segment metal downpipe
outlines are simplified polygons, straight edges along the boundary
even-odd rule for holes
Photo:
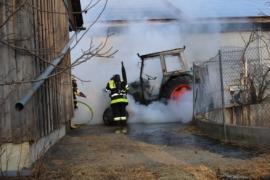
[[[50,65],[44,70],[42,74],[40,74],[38,78],[32,83],[32,87],[28,91],[15,105],[15,109],[18,111],[19,111],[23,110],[25,106],[35,93],[45,81],[48,77],[55,69],[58,64],[62,61],[70,46],[74,40],[76,36],[76,32],[69,40],[69,41],[64,47],[59,55],[53,60],[52,61]]]

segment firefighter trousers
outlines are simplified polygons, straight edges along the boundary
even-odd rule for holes
[[[119,102],[121,103],[117,103],[111,104],[112,112],[113,110],[114,121],[117,121],[122,122],[123,120],[123,123],[127,121],[127,114],[126,109],[127,103]]]

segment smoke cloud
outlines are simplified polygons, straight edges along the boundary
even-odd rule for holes
[[[135,102],[133,98],[129,95],[129,104],[127,108],[130,117],[128,122],[131,123],[147,123],[145,124],[154,123],[158,123],[179,122],[186,123],[190,121],[191,121],[192,117],[193,109],[192,111],[193,106],[192,101],[192,92],[189,92],[184,95],[179,101],[174,101],[172,100],[167,103],[169,104],[165,104],[157,101],[150,104],[146,106]]]

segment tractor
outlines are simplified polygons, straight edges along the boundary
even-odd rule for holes
[[[191,71],[188,67],[188,65],[184,58],[183,54],[185,47],[179,48],[170,50],[152,53],[143,55],[137,54],[141,60],[140,65],[140,76],[138,81],[133,82],[129,84],[129,94],[133,96],[136,102],[147,105],[154,101],[160,101],[165,103],[169,100],[181,100],[181,97],[192,89],[192,75]],[[108,107],[103,114],[103,120],[106,125],[114,125],[113,119],[112,110]],[[149,75],[149,72],[145,72],[146,67],[150,70],[151,75]],[[147,62],[154,62],[157,64],[152,64]],[[123,65],[122,67],[122,74],[123,72]],[[125,75],[125,69],[124,71],[124,77]]]

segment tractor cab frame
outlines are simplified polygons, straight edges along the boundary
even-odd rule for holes
[[[130,94],[134,97],[136,101],[138,101],[143,104],[149,104],[150,102],[164,98],[166,99],[170,98],[172,98],[167,95],[165,95],[166,86],[168,82],[175,78],[184,77],[191,77],[191,72],[190,71],[188,67],[188,65],[184,58],[183,53],[185,49],[185,47],[181,48],[151,53],[149,54],[140,55],[138,52],[137,56],[141,59],[140,74],[139,81],[140,82],[136,81],[130,84],[130,90],[129,94]],[[160,64],[162,72],[162,78],[160,87],[158,95],[154,95],[150,93],[149,94],[149,89],[151,89],[149,81],[157,79],[155,78],[157,77],[153,77],[146,74],[144,74],[145,66],[146,61],[153,60],[153,59],[161,61],[160,62]],[[179,68],[171,71],[169,70],[168,66],[171,62],[170,63],[171,59],[177,60],[179,65]],[[187,88],[190,89],[190,83],[188,83]],[[142,77],[146,75],[147,78]]]

